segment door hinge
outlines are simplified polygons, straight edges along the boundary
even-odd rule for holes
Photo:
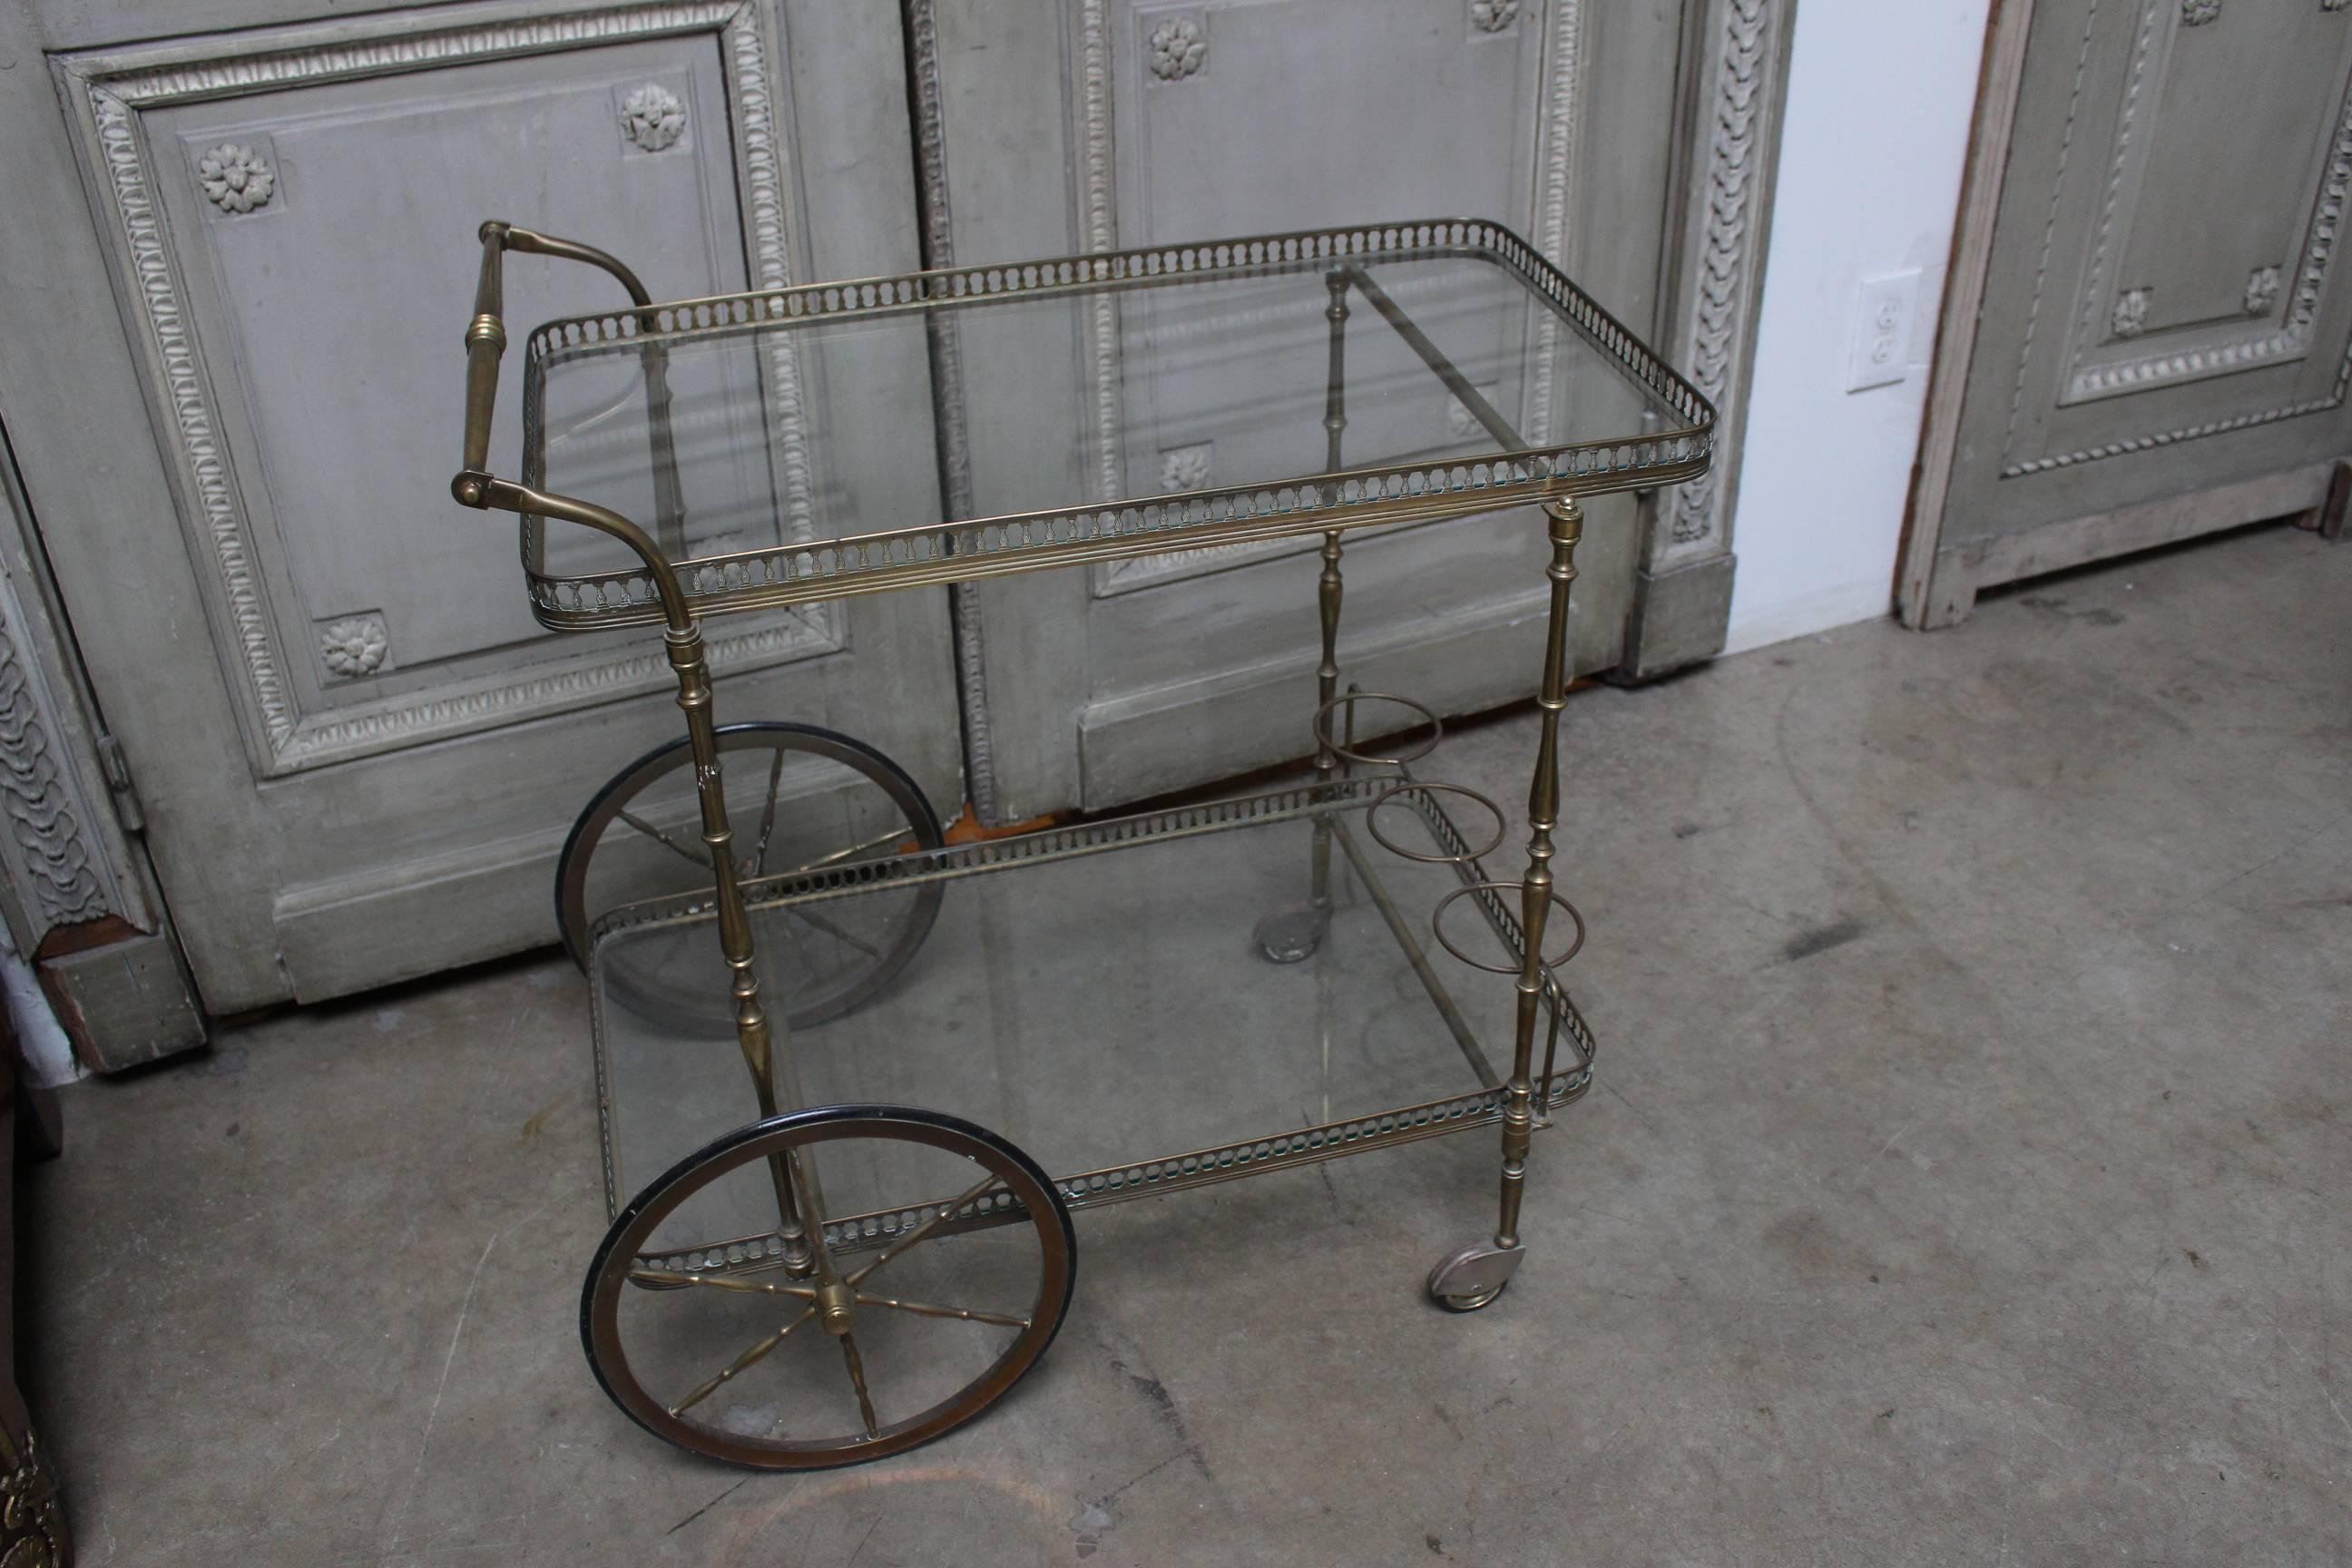
[[[96,737],[96,750],[105,779],[112,795],[117,814],[123,828],[130,833],[143,833],[146,821],[125,754],[118,740],[109,731],[100,731]]]

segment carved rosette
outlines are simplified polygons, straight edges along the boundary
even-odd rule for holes
[[[2145,328],[2151,300],[2151,289],[2145,288],[2137,288],[2123,291],[2116,299],[2111,317],[2111,331],[2116,337],[2128,339],[2139,335]]]
[[[2181,0],[2182,25],[2192,26],[2205,25],[2218,18],[2221,11],[2222,0]]]
[[[200,155],[197,176],[204,193],[220,210],[236,215],[248,214],[268,204],[274,192],[276,176],[272,166],[256,151],[239,143],[223,143]]]
[[[332,675],[344,679],[359,679],[374,673],[382,668],[388,654],[388,629],[383,616],[372,613],[336,619],[320,628],[320,643],[322,660]]]
[[[1213,469],[1213,444],[1202,442],[1168,449],[1160,453],[1158,478],[1162,493],[1177,493],[1202,489],[1210,485]]]
[[[1179,16],[1161,21],[1150,35],[1150,67],[1154,75],[1163,80],[1178,80],[1195,75],[1205,64],[1207,47],[1201,25],[1192,17]]]
[[[1519,0],[1472,0],[1469,10],[1470,22],[1477,30],[1487,33],[1499,33],[1508,28],[1516,19],[1519,9]]]
[[[2275,303],[2281,291],[2282,279],[2280,268],[2273,265],[2255,268],[2249,276],[2243,296],[2243,306],[2248,315],[2260,316],[2267,314]]]
[[[659,153],[677,142],[686,127],[685,107],[677,96],[658,84],[647,83],[631,91],[624,100],[620,119],[627,139],[643,152]]]

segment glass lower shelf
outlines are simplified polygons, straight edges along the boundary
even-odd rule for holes
[[[808,996],[835,1014],[790,1029],[785,1094],[797,1104],[890,1103],[949,1111],[1006,1138],[1041,1162],[1074,1208],[1496,1122],[1512,1052],[1514,981],[1463,963],[1431,938],[1439,900],[1491,875],[1475,858],[1432,863],[1495,836],[1492,819],[1458,827],[1444,808],[1464,795],[1409,784],[1367,821],[1367,806],[1399,781],[1385,775],[1123,818],[759,882],[751,889],[764,1001],[787,1016]],[[751,1082],[725,1014],[728,978],[707,899],[632,905],[598,922],[592,960],[608,1195],[615,1206],[677,1160],[759,1114]],[[1555,1064],[1538,1106],[1573,1099],[1588,1082],[1591,1037],[1549,973],[1534,1065]],[[1447,936],[1472,957],[1517,964],[1516,891],[1466,893],[1447,911]],[[841,973],[864,965],[885,977],[847,1011],[829,1008]],[[1328,852],[1328,918],[1312,913],[1318,835]],[[834,1197],[832,1215],[850,1215],[864,1199]],[[876,1196],[880,1206],[939,1194]]]

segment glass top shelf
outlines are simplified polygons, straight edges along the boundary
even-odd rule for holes
[[[1670,484],[1705,470],[1715,414],[1701,395],[1515,235],[1493,223],[1448,220],[1180,246],[734,295],[553,321],[530,334],[524,393],[524,484],[617,510],[653,532],[702,615],[1067,564],[1497,510],[1526,502]],[[650,624],[660,613],[645,567],[613,540],[525,514],[522,546],[536,615],[559,629]]]

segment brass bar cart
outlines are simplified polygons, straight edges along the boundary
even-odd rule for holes
[[[583,1341],[599,1383],[633,1420],[687,1449],[762,1468],[816,1468],[903,1452],[979,1415],[1037,1362],[1063,1320],[1076,1275],[1073,1212],[1486,1127],[1500,1133],[1496,1223],[1431,1270],[1427,1293],[1454,1311],[1493,1302],[1516,1271],[1530,1133],[1590,1087],[1596,1044],[1559,975],[1585,935],[1552,870],[1580,498],[1665,486],[1706,470],[1715,416],[1705,399],[1519,237],[1492,222],[1449,219],[1205,242],[661,302],[604,250],[488,222],[467,353],[463,505],[516,512],[534,616],[556,631],[659,627],[688,733],[624,769],[583,812],[557,877],[564,940],[589,976],[609,1228],[583,1290]],[[702,622],[737,613],[782,624],[869,594],[1086,566],[1098,598],[1159,584],[1137,563],[1174,562],[1188,577],[1301,547],[1315,552],[1321,651],[1302,741],[1313,774],[1295,786],[950,846],[918,783],[870,745],[803,723],[717,724]],[[1483,515],[1541,521],[1541,713],[1523,866],[1500,869],[1506,815],[1476,793],[1423,775],[1442,729],[1422,704],[1341,684],[1342,559],[1349,535]],[[613,275],[628,306],[547,322],[526,338],[520,479],[489,468],[509,252],[581,262]],[[916,520],[876,528],[863,513],[916,458],[871,437],[895,420],[961,420],[975,408],[1041,449]],[[1095,415],[1074,436],[1021,419],[1058,398]],[[1231,1136],[1232,1100],[1259,1105],[1250,1136]],[[1052,1152],[1058,1175],[977,1116]]]

